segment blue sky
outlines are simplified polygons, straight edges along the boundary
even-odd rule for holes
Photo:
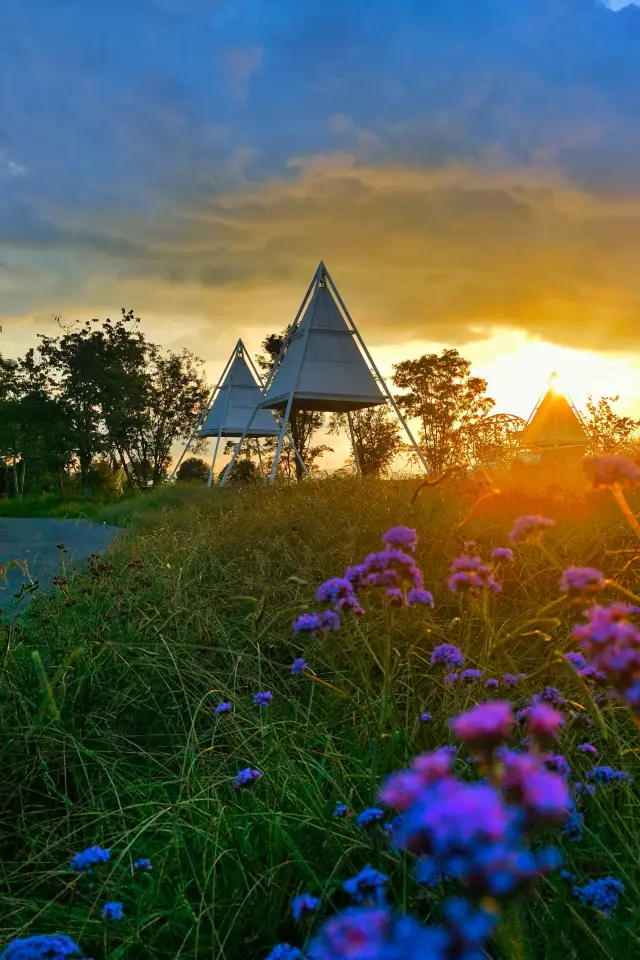
[[[16,352],[50,329],[54,313],[69,318],[112,314],[131,305],[163,341],[189,346],[216,364],[243,330],[252,338],[286,325],[318,260],[324,257],[373,345],[431,343],[465,345],[512,334],[623,357],[639,350],[640,274],[640,9],[632,4],[615,13],[599,0],[310,0],[4,0],[0,53],[0,312],[4,349]]]

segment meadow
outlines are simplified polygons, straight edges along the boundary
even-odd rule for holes
[[[566,782],[587,784],[592,767],[605,764],[630,776],[576,793],[581,829],[546,828],[533,842],[554,844],[566,862],[511,899],[485,950],[496,960],[566,960],[640,957],[638,730],[627,707],[597,690],[563,655],[579,648],[570,633],[587,604],[560,597],[559,578],[569,565],[599,568],[608,578],[597,599],[605,605],[640,593],[640,544],[608,491],[591,492],[582,478],[570,488],[513,483],[479,503],[479,490],[454,481],[417,492],[417,480],[333,479],[254,489],[179,487],[150,497],[99,508],[98,518],[131,525],[107,556],[49,597],[40,597],[20,619],[0,623],[1,811],[1,947],[18,937],[64,931],[94,960],[185,958],[261,960],[280,942],[304,949],[320,924],[352,902],[342,884],[369,864],[384,875],[387,902],[427,923],[441,923],[443,901],[461,887],[454,879],[418,882],[413,854],[393,848],[384,826],[392,812],[365,828],[357,820],[362,811],[383,808],[378,792],[386,776],[408,767],[415,756],[450,744],[460,747],[452,762],[458,779],[473,782],[492,771],[468,761],[474,751],[455,737],[449,721],[481,702],[508,700],[519,710],[538,692],[554,686],[565,723],[553,752],[566,758]],[[318,585],[384,548],[380,536],[398,524],[416,530],[415,562],[435,603],[398,606],[379,589],[366,592],[363,615],[343,614],[340,630],[293,632],[292,621],[325,606],[313,600]],[[487,559],[495,548],[505,547],[516,518],[539,513],[556,521],[538,542],[517,543],[513,560],[494,569],[502,592],[456,593],[447,586],[452,560],[465,550]],[[619,880],[625,889],[612,912],[580,901],[573,888],[606,876]],[[431,655],[443,643],[458,646],[473,677],[453,681]],[[96,845],[111,854],[90,873],[69,869],[74,854]],[[292,899],[306,892],[320,900],[308,917],[292,918]],[[434,951],[365,954],[374,958],[446,956]],[[258,770],[261,777],[245,788],[233,785],[241,770]],[[123,919],[102,919],[105,903],[122,903]],[[253,702],[255,693],[270,691],[273,700],[262,708]],[[486,955],[460,945],[459,960]],[[308,664],[296,674],[290,667],[300,657]],[[524,674],[513,688],[501,678]],[[325,956],[365,957],[354,950]],[[510,741],[515,747],[525,735],[524,726]],[[637,513],[640,496],[628,500]],[[598,755],[579,749],[588,742]]]

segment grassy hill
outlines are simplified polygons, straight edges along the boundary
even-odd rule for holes
[[[561,747],[578,781],[594,762],[576,749],[587,739],[600,751],[599,762],[639,775],[637,732],[627,711],[612,702],[594,703],[592,693],[561,655],[571,649],[570,625],[581,619],[581,607],[561,603],[539,617],[538,612],[557,599],[560,572],[571,563],[598,567],[625,590],[640,593],[638,565],[626,550],[638,545],[607,497],[550,490],[541,499],[520,488],[482,502],[465,523],[477,493],[447,486],[424,490],[412,504],[416,481],[323,480],[290,487],[232,490],[180,488],[144,497],[144,507],[121,504],[100,508],[99,519],[119,523],[134,517],[129,532],[90,574],[76,577],[54,597],[38,599],[20,621],[0,626],[0,651],[2,931],[3,939],[63,929],[95,960],[174,957],[259,960],[280,940],[302,946],[315,921],[292,921],[291,899],[306,890],[320,897],[320,919],[347,905],[341,883],[369,863],[389,876],[389,901],[426,919],[437,919],[446,887],[418,885],[410,858],[393,852],[382,829],[361,830],[354,817],[333,818],[336,803],[345,803],[354,814],[378,804],[378,789],[385,775],[405,767],[416,754],[455,742],[448,720],[480,701],[508,696],[517,707],[548,684],[558,687],[569,703]],[[556,871],[510,913],[489,953],[505,960],[640,957],[638,794],[634,785],[618,784],[585,798],[583,840],[574,843],[554,832],[579,883],[610,874],[624,882],[625,894],[611,919],[577,902]],[[342,629],[317,639],[292,634],[291,621],[314,604],[315,586],[381,547],[381,534],[398,523],[417,529],[416,561],[436,604],[397,610],[370,593],[364,617],[344,617]],[[507,532],[522,513],[543,513],[557,521],[540,546],[524,544],[500,577],[503,589],[497,596],[476,601],[446,589],[451,560],[472,539],[483,557],[507,542]],[[445,684],[443,670],[429,661],[434,646],[447,642],[463,649],[467,667],[483,670],[483,681]],[[111,850],[111,859],[87,879],[69,872],[70,857],[94,843]],[[485,689],[484,680],[519,671],[529,676],[516,690]],[[242,768],[259,768],[263,778],[247,790],[234,789],[233,779]],[[124,903],[124,920],[104,923],[99,912],[106,900]],[[251,697],[267,689],[274,695],[270,707],[256,707]],[[150,858],[153,871],[137,873],[131,867],[138,858]],[[462,749],[454,767],[464,777],[471,768]],[[310,669],[294,676],[288,668],[300,656]],[[233,704],[230,714],[213,712],[222,701]],[[618,596],[610,586],[602,600]]]

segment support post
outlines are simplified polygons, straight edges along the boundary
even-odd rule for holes
[[[261,476],[263,480],[265,479],[264,475],[264,471],[262,458],[260,445],[259,438],[256,438],[256,444],[259,463],[259,467]]]
[[[221,424],[216,440],[215,446],[208,478],[207,486],[210,487],[212,484],[212,480],[214,472],[214,469],[218,453],[219,447],[222,431],[222,424]]]
[[[293,389],[291,390],[283,417],[282,424],[276,448],[272,469],[269,478],[269,483],[273,483],[277,471],[283,440],[287,429],[287,425],[293,401],[293,398],[295,390],[295,384]]]
[[[385,381],[379,371],[360,334],[330,275],[325,268],[325,273],[338,302],[350,324],[353,333],[356,337],[361,348],[372,368],[399,421],[404,429],[426,473],[429,474],[429,468],[419,447],[409,427]]]
[[[351,413],[349,410],[347,416],[348,424],[354,459],[357,474],[360,475],[362,473],[358,455],[356,442]]]

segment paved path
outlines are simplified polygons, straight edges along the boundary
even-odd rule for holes
[[[26,561],[28,577],[22,569],[12,565],[6,571],[6,580],[0,576],[0,607],[22,609],[29,598],[28,594],[17,602],[15,596],[30,580],[39,581],[38,591],[50,591],[53,587],[51,578],[60,572],[62,564],[62,555],[57,545],[64,544],[68,551],[65,558],[66,567],[77,566],[79,561],[87,558],[90,554],[104,552],[113,538],[121,532],[121,528],[82,520],[75,520],[7,518],[0,517],[0,575],[3,566],[13,560]]]

